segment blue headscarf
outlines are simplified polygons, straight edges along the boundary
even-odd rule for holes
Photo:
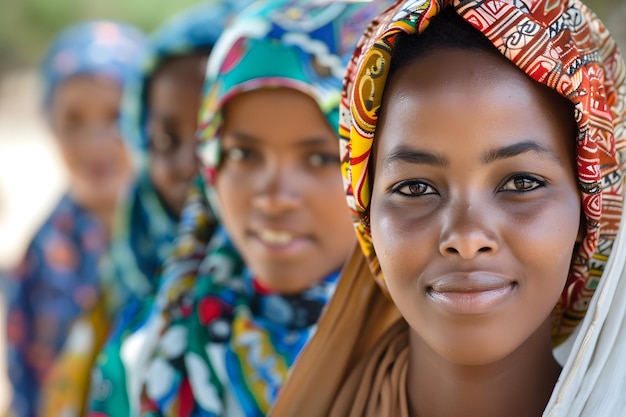
[[[147,39],[141,31],[134,27],[125,23],[105,20],[97,20],[83,22],[70,27],[62,32],[51,45],[43,61],[41,70],[44,83],[44,105],[49,107],[54,89],[62,82],[76,75],[100,75],[116,80],[122,87],[139,75],[139,70],[147,45]]]
[[[196,5],[171,18],[151,35],[150,44],[150,55],[143,61],[142,70],[143,76],[132,85],[125,97],[124,108],[122,115],[122,128],[124,135],[131,143],[135,151],[144,154],[148,147],[148,135],[147,124],[148,120],[147,91],[150,79],[155,71],[164,60],[178,56],[182,56],[200,51],[210,51],[234,14],[252,2],[252,0],[214,0]]]

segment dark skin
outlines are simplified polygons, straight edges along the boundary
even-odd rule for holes
[[[575,132],[571,106],[562,97],[533,81],[495,51],[439,49],[398,69],[387,83],[377,134],[371,209],[371,232],[389,294],[411,327],[409,369],[407,390],[412,417],[516,417],[541,416],[561,371],[551,352],[551,314],[564,288],[580,226],[580,202],[572,155]]]
[[[160,197],[172,214],[178,217],[182,210],[193,179],[197,173],[197,163],[195,155],[196,141],[197,116],[201,100],[201,93],[207,59],[207,55],[195,54],[172,59],[163,64],[157,71],[151,80],[148,91],[149,116],[148,129],[150,140],[150,177]]]

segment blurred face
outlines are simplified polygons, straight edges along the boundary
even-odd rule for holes
[[[575,136],[572,107],[556,94],[532,81],[503,57],[479,51],[444,50],[435,52],[400,69],[387,84],[381,119],[378,130],[371,212],[371,229],[373,241],[391,296],[415,334],[440,356],[454,363],[470,365],[493,363],[533,340],[541,340],[550,349],[550,315],[565,285],[579,228],[581,206],[574,167],[573,145]]]
[[[75,199],[87,208],[94,208],[114,205],[117,197],[123,187],[127,184],[131,171],[129,156],[119,133],[118,118],[122,91],[118,83],[106,78],[94,76],[75,76],[60,84],[53,93],[49,116],[52,128],[56,137],[70,176],[71,192]]]
[[[197,164],[195,155],[197,116],[200,104],[206,60],[206,56],[188,56],[183,58],[177,58],[164,64],[158,71],[150,83],[148,95],[149,116],[148,125],[150,148],[150,177],[159,195],[172,214],[179,216],[193,179],[197,172]]]
[[[222,139],[223,161],[217,173],[216,187],[220,202],[220,215],[233,241],[257,279],[264,285],[276,291],[288,294],[302,291],[341,267],[355,241],[343,190],[338,153],[338,140],[314,100],[302,93],[288,89],[264,89],[237,95],[229,101],[225,110],[225,122]]]

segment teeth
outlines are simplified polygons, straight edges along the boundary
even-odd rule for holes
[[[291,233],[282,231],[262,230],[259,235],[261,239],[267,243],[278,246],[284,246],[290,243],[294,240],[294,236]]]

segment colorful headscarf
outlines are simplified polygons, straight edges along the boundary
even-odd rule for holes
[[[178,218],[165,207],[148,175],[148,114],[147,91],[151,77],[165,60],[202,51],[209,53],[236,7],[246,2],[218,1],[202,3],[184,11],[167,22],[151,36],[149,53],[143,61],[143,76],[130,85],[125,94],[121,120],[123,135],[129,142],[139,162],[139,170],[136,182],[125,203],[118,212],[110,254],[112,259],[105,274],[110,281],[107,285],[110,308],[114,311],[127,304],[130,299],[143,297],[154,292],[157,284],[158,272],[169,252],[175,235]]]
[[[193,292],[189,287],[178,308],[168,309],[179,315],[162,331],[154,358],[150,364],[143,392],[142,411],[144,416],[168,415],[239,416],[263,416],[268,412],[298,353],[314,332],[319,315],[334,291],[338,274],[334,273],[297,295],[282,295],[263,288],[244,264],[224,229],[220,226],[205,250],[205,257],[197,269]],[[208,192],[213,193],[212,181],[219,162],[219,144],[222,106],[236,94],[264,88],[292,88],[311,96],[325,115],[330,125],[336,127],[343,72],[349,56],[365,26],[374,15],[382,10],[384,3],[317,2],[315,6],[307,1],[272,0],[257,3],[247,9],[221,37],[209,61],[207,84],[200,125]],[[164,283],[162,290],[172,294],[185,294],[169,285]]]
[[[544,416],[615,415],[624,411],[625,402],[621,393],[626,383],[623,365],[626,340],[618,330],[626,321],[624,258],[624,231],[619,229],[622,218],[624,170],[626,138],[626,67],[615,42],[599,19],[580,0],[407,0],[399,3],[374,21],[357,47],[346,75],[340,123],[342,167],[348,199],[363,254],[356,253],[346,268],[334,297],[316,335],[298,361],[272,415],[277,417],[296,416],[304,409],[309,416],[406,416],[406,367],[407,325],[393,305],[377,287],[369,272],[384,280],[371,239],[368,214],[372,181],[368,163],[374,142],[380,107],[396,40],[404,34],[421,33],[444,7],[452,7],[461,17],[486,36],[501,53],[534,80],[554,90],[574,103],[578,134],[576,140],[578,179],[586,228],[584,237],[572,259],[572,270],[561,298],[554,312],[553,342],[558,343],[569,337],[576,325],[581,327]],[[331,363],[322,369],[318,363]]]
[[[41,70],[44,83],[44,105],[49,107],[54,88],[64,81],[74,76],[83,74],[104,76],[117,81],[123,87],[139,74],[139,68],[147,46],[147,40],[144,34],[136,28],[125,23],[105,20],[98,20],[79,23],[65,30],[58,36],[50,47],[43,61]]]
[[[332,129],[337,132],[339,117],[339,105],[344,72],[355,44],[361,36],[364,25],[374,14],[388,6],[391,1],[380,1],[367,4],[356,1],[315,1],[285,0],[281,2],[259,1],[239,16],[233,26],[217,45],[209,65],[203,103],[200,113],[199,135],[201,142],[199,154],[205,169],[205,176],[209,184],[213,183],[221,155],[220,138],[223,119],[221,110],[226,102],[237,94],[262,88],[286,87],[300,91],[313,98],[323,112]]]

